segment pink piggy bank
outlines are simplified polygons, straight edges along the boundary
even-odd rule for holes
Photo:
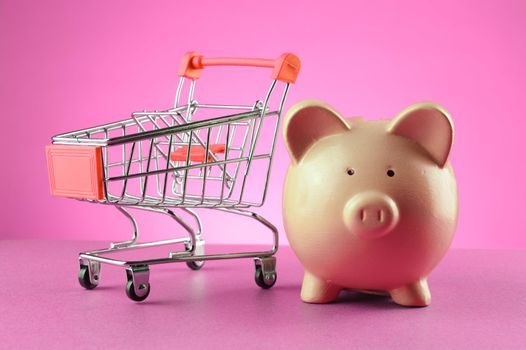
[[[388,294],[395,303],[406,306],[428,306],[431,298],[426,278],[443,257],[450,246],[457,223],[458,203],[455,177],[448,160],[453,140],[453,124],[447,112],[435,104],[423,103],[410,106],[392,120],[365,121],[359,118],[345,119],[324,102],[308,100],[296,104],[287,113],[284,126],[284,137],[292,162],[289,168],[284,188],[283,211],[286,233],[292,248],[305,269],[300,299],[309,303],[326,303],[335,300],[342,289]]]

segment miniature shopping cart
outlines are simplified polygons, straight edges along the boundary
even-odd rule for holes
[[[149,265],[184,261],[192,269],[199,270],[206,260],[253,258],[255,262],[255,279],[258,286],[265,289],[272,287],[276,281],[276,260],[274,256],[278,248],[278,231],[274,225],[248,208],[261,206],[265,199],[280,117],[290,84],[295,82],[300,69],[299,58],[292,54],[284,54],[277,59],[206,58],[195,52],[184,55],[179,71],[180,78],[173,108],[162,111],[145,111],[132,113],[129,119],[54,136],[51,145],[46,147],[51,194],[112,206],[129,219],[133,227],[133,235],[130,240],[111,244],[109,248],[85,252],[79,255],[80,266],[79,281],[85,289],[94,289],[100,282],[101,262],[125,267],[127,279],[126,292],[131,300],[142,301],[150,294]],[[247,66],[272,68],[272,80],[264,99],[251,101],[248,105],[200,104],[195,98],[196,81],[206,66]],[[201,219],[195,208],[206,208],[247,217],[261,224],[273,234],[273,248],[264,251],[215,254],[205,254]],[[138,243],[138,223],[129,209],[136,209],[168,215],[185,230],[185,237]],[[162,257],[144,260],[123,260],[107,257],[108,253],[177,243],[181,248]],[[186,99],[186,105],[179,102]]]

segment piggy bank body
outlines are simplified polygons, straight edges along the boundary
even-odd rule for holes
[[[334,301],[342,289],[388,294],[398,304],[408,306],[427,306],[431,298],[426,278],[446,253],[455,232],[458,208],[455,176],[448,160],[453,138],[453,127],[450,117],[442,108],[430,103],[415,104],[391,120],[366,121],[359,118],[345,119],[329,106],[319,101],[303,101],[291,108],[286,117],[284,129],[286,144],[293,163],[289,167],[284,189],[283,210],[286,233],[292,248],[305,269],[301,297],[304,302],[323,303]]]

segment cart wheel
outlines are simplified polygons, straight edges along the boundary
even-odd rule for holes
[[[97,288],[97,284],[95,284],[91,283],[90,279],[88,266],[84,265],[83,264],[80,268],[79,275],[78,273],[78,278],[80,285],[86,289],[90,290],[95,288],[96,286]]]
[[[187,261],[186,264],[190,269],[194,270],[198,270],[202,268],[204,266],[205,262],[204,260],[202,261]]]
[[[136,294],[134,285],[132,280],[127,281],[126,289],[126,293],[129,298],[135,301],[139,302],[143,301],[149,296],[150,290],[150,284],[148,283],[146,284],[142,284],[140,289],[146,289],[145,293],[141,296],[140,296]]]
[[[262,270],[262,266],[256,266],[255,281],[258,286],[264,289],[268,289],[272,287],[273,287],[276,282],[277,278],[277,273],[275,272],[268,274],[265,276]]]

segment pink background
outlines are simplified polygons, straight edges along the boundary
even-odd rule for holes
[[[292,51],[302,59],[303,67],[298,82],[289,95],[287,106],[304,98],[323,98],[346,115],[360,115],[373,119],[393,116],[408,104],[421,100],[435,100],[451,111],[456,125],[456,137],[452,159],[457,174],[460,197],[460,219],[454,248],[526,248],[526,216],[522,212],[526,186],[522,151],[526,145],[524,134],[526,119],[518,106],[524,101],[526,77],[526,3],[522,1],[437,1],[433,4],[420,1],[385,1],[299,2],[201,1],[197,2],[153,1],[143,2],[121,1],[0,1],[0,105],[2,109],[3,136],[0,140],[3,153],[1,180],[5,196],[1,202],[0,234],[2,238],[105,239],[126,238],[129,228],[126,221],[110,208],[50,196],[43,148],[54,134],[126,118],[132,110],[169,108],[176,90],[178,60],[187,50],[197,50],[208,56],[277,57],[281,52]],[[243,220],[233,225],[230,217],[207,212],[205,219],[208,242],[243,243],[266,242]],[[281,221],[281,187],[288,161],[283,142],[279,138],[267,204],[257,211],[277,224],[284,239]],[[249,84],[235,93],[226,88],[225,73],[221,71],[200,85],[210,102],[253,101],[260,97],[260,84]],[[170,222],[161,220],[147,220],[145,228],[150,238],[161,238],[162,232],[170,229]],[[232,80],[239,81],[239,72],[232,75]]]

